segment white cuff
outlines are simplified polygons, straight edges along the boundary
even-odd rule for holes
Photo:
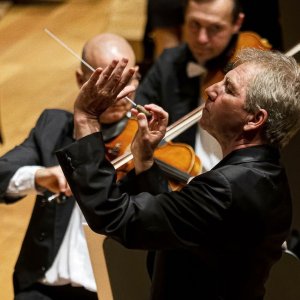
[[[6,191],[6,195],[9,196],[13,197],[20,196],[25,196],[30,193],[38,193],[38,192],[35,185],[35,175],[36,171],[43,168],[44,167],[38,166],[26,166],[19,168],[11,179],[9,183],[8,187]]]

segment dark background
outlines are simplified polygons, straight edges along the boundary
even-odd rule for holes
[[[294,208],[293,227],[300,230],[300,133],[298,133],[293,139],[287,147],[283,151],[282,159],[287,171],[291,188]],[[287,51],[295,45],[300,43],[300,0],[279,0],[280,16],[282,31],[283,42],[284,50]],[[299,54],[295,57],[299,59]],[[260,1],[264,2],[265,0]]]

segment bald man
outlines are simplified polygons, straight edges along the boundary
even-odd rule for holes
[[[95,69],[98,67],[105,68],[113,59],[125,57],[129,59],[129,68],[135,66],[135,55],[132,48],[126,40],[120,37],[109,33],[105,33],[107,34],[98,35],[93,38],[87,42],[83,50],[82,56],[83,60],[87,61]],[[131,105],[126,99],[122,99],[115,104],[111,109],[109,108],[101,118],[100,122],[106,124],[110,124],[118,121],[123,118],[126,113],[131,109]],[[80,69],[76,70],[77,81],[80,88],[89,78],[93,72],[86,66],[82,64]],[[137,82],[135,78],[133,84],[137,86]],[[133,95],[129,96],[133,98]]]
[[[0,202],[11,203],[20,200],[30,193],[36,193],[36,200],[32,215],[15,268],[13,279],[14,283],[15,300],[68,300],[97,299],[96,288],[86,243],[82,228],[83,217],[75,202],[55,156],[55,151],[72,142],[74,138],[73,115],[67,111],[55,109],[50,109],[43,112],[27,138],[24,142],[0,158]],[[94,68],[107,66],[112,59],[124,57],[129,57],[129,67],[135,67],[135,58],[133,50],[126,40],[119,36],[106,33],[94,37],[85,44],[82,55],[83,59]],[[104,138],[109,141],[117,136],[124,128],[128,119],[126,115],[131,107],[127,100],[122,99],[101,116],[100,121],[104,127]],[[92,73],[83,63],[76,72],[76,78],[79,86],[83,85],[89,78]],[[54,194],[61,194],[56,199]],[[136,79],[132,84],[137,84]]]

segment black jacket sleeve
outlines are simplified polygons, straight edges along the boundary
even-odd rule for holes
[[[19,145],[8,152],[0,158],[0,202],[10,203],[23,198],[10,198],[5,195],[9,182],[19,168],[25,166],[43,166],[47,167],[57,165],[58,163],[55,154],[55,150],[73,141],[72,137],[73,133],[73,117],[71,113],[61,110],[45,110],[39,118],[35,126],[31,131],[27,138]]]
[[[201,239],[206,239],[211,233],[208,229],[208,224],[219,224],[225,211],[230,204],[230,189],[229,185],[223,176],[219,174],[204,177],[201,181],[195,180],[180,192],[165,192],[166,182],[159,169],[155,165],[147,171],[129,179],[131,186],[135,185],[135,194],[129,194],[121,183],[115,183],[115,172],[113,166],[105,159],[104,146],[100,132],[88,136],[57,152],[57,156],[75,197],[90,227],[96,232],[110,236],[129,248],[152,249],[160,249],[198,245]],[[209,226],[213,231],[215,226]]]
[[[21,199],[21,197],[17,198],[11,199],[5,196],[6,191],[10,180],[19,168],[25,166],[40,165],[40,161],[38,151],[36,145],[35,136],[36,130],[35,128],[31,130],[29,135],[23,143],[17,146],[13,149],[0,158],[0,202],[7,202],[7,203],[16,201],[17,199]]]

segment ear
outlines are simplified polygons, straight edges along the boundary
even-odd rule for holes
[[[248,116],[250,116],[250,117],[247,123],[243,126],[244,131],[249,131],[254,130],[261,129],[266,122],[268,117],[268,113],[265,109],[261,109],[256,113]]]
[[[234,24],[233,29],[233,33],[237,33],[240,29],[243,23],[245,17],[244,13],[239,13],[238,17]]]
[[[76,73],[76,80],[79,87],[80,89],[81,87],[85,82],[84,77],[84,75],[81,69],[77,69],[75,75]]]

